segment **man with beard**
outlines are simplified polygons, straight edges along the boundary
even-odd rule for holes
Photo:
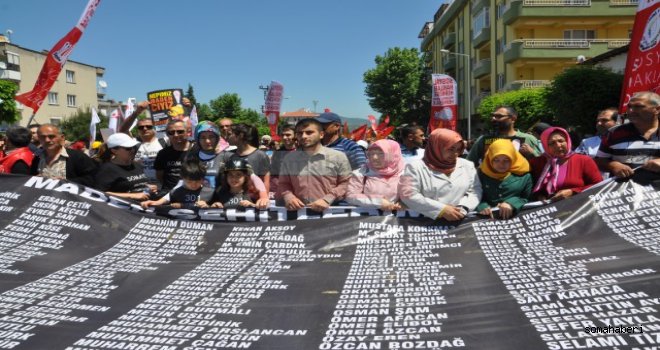
[[[318,120],[310,118],[299,121],[296,125],[296,138],[299,146],[298,150],[287,154],[282,163],[279,176],[277,198],[283,198],[285,207],[289,210],[297,210],[307,206],[313,210],[322,212],[335,202],[344,198],[351,174],[351,167],[347,157],[344,153],[323,146],[321,142],[324,135],[323,127]]]
[[[592,137],[583,139],[579,146],[576,148],[575,152],[587,155],[594,159],[600,146],[602,136],[606,134],[608,130],[617,125],[618,115],[618,109],[613,107],[601,111],[598,113],[596,126],[597,134]]]
[[[535,157],[541,154],[539,142],[533,135],[522,132],[514,128],[518,115],[517,111],[513,107],[505,106],[499,106],[491,115],[491,121],[494,133],[489,135],[483,135],[478,138],[468,154],[467,159],[471,161],[478,167],[482,160],[488,147],[497,139],[510,139],[517,150],[528,159]]]

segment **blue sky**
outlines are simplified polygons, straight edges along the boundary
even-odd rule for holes
[[[187,88],[188,83],[192,84],[198,101],[204,103],[226,92],[240,94],[244,108],[259,109],[263,102],[263,93],[258,87],[275,80],[283,83],[287,99],[283,100],[282,111],[291,111],[303,107],[313,109],[313,100],[318,100],[317,111],[329,108],[342,116],[364,118],[369,114],[376,114],[370,107],[364,94],[363,73],[374,66],[374,56],[383,54],[391,47],[419,47],[420,41],[417,36],[424,23],[431,20],[442,0],[341,0],[325,1],[281,0],[276,1],[202,0],[181,1],[161,0],[102,0],[97,12],[69,59],[107,68],[104,79],[108,84],[107,97],[125,101],[128,96],[146,100],[146,92],[163,88]],[[88,0],[45,1],[29,0],[0,0],[0,32],[12,29],[11,41],[17,45],[36,50],[49,49],[75,25]]]

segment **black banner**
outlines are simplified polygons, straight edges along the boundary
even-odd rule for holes
[[[384,216],[366,209],[335,208],[325,213],[288,213],[276,208],[263,213],[251,211],[177,212],[164,208],[165,215],[196,220],[182,220],[142,212],[136,207],[75,184],[38,178],[3,176],[0,192],[0,348],[5,349],[429,349],[460,348],[483,349],[578,349],[607,348],[652,349],[660,344],[660,282],[658,278],[660,242],[660,190],[634,183],[611,183],[561,202],[524,212],[508,222],[472,219],[456,227],[407,213]]]

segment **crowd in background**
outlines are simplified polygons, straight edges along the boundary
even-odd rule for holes
[[[95,142],[85,151],[85,145],[67,143],[60,129],[51,124],[10,127],[0,139],[0,173],[35,175],[56,179],[64,179],[97,189],[110,195],[138,202],[144,207],[164,205],[180,208],[226,208],[249,207],[264,209],[274,203],[293,211],[306,207],[319,212],[338,204],[372,207],[387,211],[410,209],[429,217],[455,221],[463,219],[471,210],[488,217],[506,219],[516,215],[527,202],[533,200],[558,201],[579,193],[609,177],[656,183],[660,178],[660,96],[649,91],[635,94],[628,104],[627,114],[619,116],[615,107],[601,111],[595,119],[597,135],[577,142],[563,127],[537,123],[530,134],[516,130],[517,111],[509,106],[499,106],[491,113],[492,131],[469,143],[457,133],[447,129],[437,129],[426,135],[424,126],[411,124],[398,129],[398,141],[391,138],[356,142],[342,136],[342,119],[336,113],[328,112],[280,128],[277,142],[267,134],[260,138],[255,126],[242,123],[234,124],[230,116],[214,122],[204,121],[192,128],[189,119],[171,118],[166,127],[166,137],[158,138],[153,120],[141,114],[148,106],[148,102],[140,102],[134,111],[104,143]],[[134,124],[137,130],[134,136],[130,130]]]

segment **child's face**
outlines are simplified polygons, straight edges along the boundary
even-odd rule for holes
[[[511,161],[509,157],[505,155],[498,155],[493,158],[491,164],[494,170],[499,173],[505,173],[509,171],[511,167]]]
[[[204,181],[203,179],[199,180],[185,179],[183,179],[183,184],[186,189],[190,190],[195,191],[201,188]]]
[[[227,182],[231,189],[232,188],[240,188],[244,185],[246,178],[245,173],[244,175],[243,171],[237,170],[231,170],[227,172]]]

